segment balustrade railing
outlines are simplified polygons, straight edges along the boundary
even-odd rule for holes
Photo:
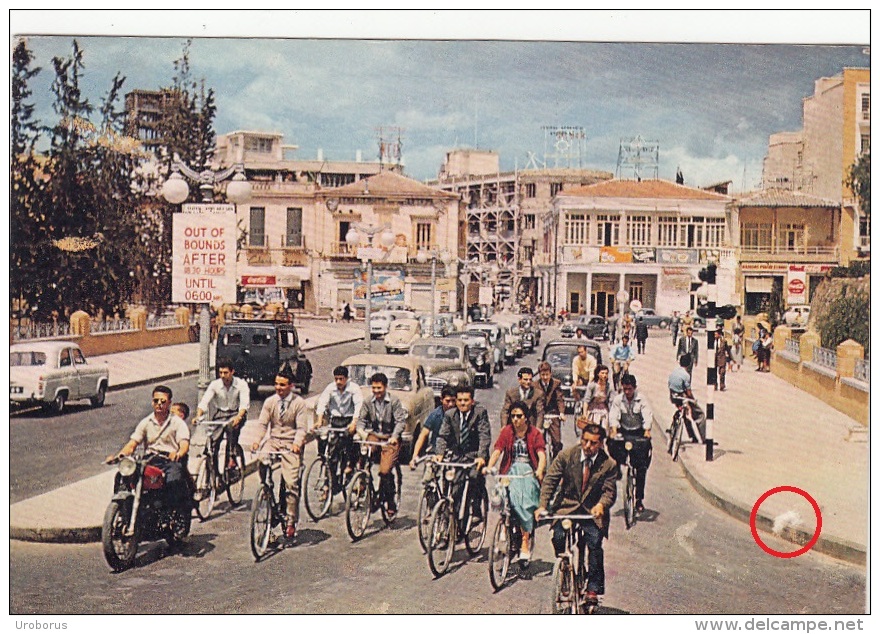
[[[830,349],[819,347],[818,346],[813,348],[813,362],[824,367],[834,370],[837,368],[837,355],[835,351]]]
[[[854,378],[866,383],[870,382],[870,359],[859,359],[861,360],[856,360],[854,374]]]
[[[127,318],[122,318],[118,319],[96,320],[90,323],[90,331],[92,334],[101,333],[105,333],[136,330],[131,320]]]
[[[797,356],[799,359],[800,355],[800,347],[798,339],[787,338],[785,342],[785,351]]]
[[[47,338],[66,336],[70,336],[70,326],[68,322],[58,323],[33,323],[21,325],[22,324],[11,326],[11,335],[13,341],[24,341]]]
[[[153,315],[146,318],[146,329],[173,327],[179,325],[179,323],[174,315]]]

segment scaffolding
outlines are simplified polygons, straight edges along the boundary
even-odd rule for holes
[[[403,129],[396,126],[381,126],[376,128],[378,147],[378,157],[380,165],[387,165],[402,166],[402,137]]]
[[[648,178],[658,179],[659,170],[659,141],[645,140],[640,135],[632,138],[621,139],[619,149],[616,171],[616,178],[625,178],[623,172],[632,169],[632,177],[640,181],[646,172],[650,174]]]

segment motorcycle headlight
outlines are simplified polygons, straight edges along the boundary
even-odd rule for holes
[[[486,362],[486,356],[481,354],[477,359],[477,363],[480,365],[484,365]]]
[[[118,465],[118,470],[121,476],[128,477],[134,474],[137,468],[137,464],[135,460],[130,457],[125,456],[121,459]]]
[[[329,435],[329,429],[326,427],[320,427],[318,430],[318,435],[322,440],[326,440]]]
[[[624,446],[626,451],[631,451],[633,447],[633,443],[630,441],[626,441]]]
[[[571,530],[572,526],[572,520],[568,519],[564,519],[563,521],[562,519],[562,525],[563,529],[567,531]]]
[[[449,386],[456,386],[458,385],[460,381],[460,377],[456,376],[452,376],[448,381]]]
[[[451,469],[446,470],[444,476],[446,480],[451,482],[455,480],[456,475],[455,470],[450,468]]]

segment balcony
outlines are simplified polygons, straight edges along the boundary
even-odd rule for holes
[[[858,244],[860,251],[870,251],[870,236],[859,236],[859,240]]]
[[[835,245],[830,246],[822,245],[795,246],[779,245],[768,245],[764,246],[744,246],[740,248],[740,262],[817,262],[821,263],[839,260],[839,247]]]

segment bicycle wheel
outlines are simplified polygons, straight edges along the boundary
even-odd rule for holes
[[[553,569],[553,579],[551,601],[551,612],[554,614],[576,613],[577,607],[577,591],[573,571],[567,559],[561,557],[556,560]]]
[[[387,504],[383,503],[381,506],[381,511],[384,522],[389,526],[393,524],[400,511],[402,484],[402,472],[399,464],[397,464],[391,474],[394,484],[394,503],[396,511],[394,517],[389,518],[387,511]]]
[[[495,591],[500,590],[505,584],[511,560],[512,551],[508,521],[500,517],[494,531],[489,553],[489,574],[491,585]]]
[[[635,480],[632,467],[624,464],[625,472],[623,479],[624,483],[624,514],[625,524],[627,529],[631,528],[635,521],[635,502],[634,498],[635,490]]]
[[[435,577],[439,577],[446,573],[452,559],[456,538],[456,519],[448,500],[442,499],[435,506],[431,513],[432,517],[430,532],[430,538],[428,542],[428,561],[430,570]]]
[[[488,516],[488,495],[484,487],[481,493],[481,500],[480,505],[482,517],[478,522],[469,511],[464,538],[466,548],[469,554],[473,555],[477,555],[483,544],[487,530]]]
[[[545,429],[544,432],[546,459],[548,465],[552,462],[555,457],[554,447],[552,438],[549,429]]]
[[[673,417],[673,419],[669,429],[669,436],[667,442],[667,452],[671,455],[674,442],[674,438],[676,434],[681,423],[680,418],[680,412],[676,412]]]
[[[211,513],[215,504],[217,491],[215,486],[213,470],[209,464],[212,459],[207,455],[203,460],[199,468],[195,483],[195,500],[196,512],[201,521],[205,521]]]
[[[332,504],[333,478],[326,460],[322,456],[318,456],[312,462],[307,471],[304,486],[304,500],[307,513],[316,522],[326,516]]]
[[[431,519],[431,511],[436,502],[436,494],[433,486],[423,486],[419,499],[418,512],[418,535],[419,543],[423,553],[427,553],[428,543],[430,537]]]
[[[367,475],[364,471],[357,471],[353,477],[348,488],[345,510],[346,526],[347,531],[352,541],[356,541],[362,537],[366,529],[371,512],[372,496],[372,491]]]
[[[241,446],[236,444],[231,453],[231,457],[236,465],[227,469],[225,474],[226,480],[226,491],[228,500],[232,506],[238,506],[242,501],[245,481],[245,463],[244,452]]]
[[[272,525],[272,496],[265,486],[261,486],[257,492],[252,502],[250,526],[250,547],[256,561],[260,560],[268,550]]]
[[[678,423],[672,434],[671,443],[671,448],[672,460],[676,461],[679,455],[683,432],[684,423],[680,418]]]

